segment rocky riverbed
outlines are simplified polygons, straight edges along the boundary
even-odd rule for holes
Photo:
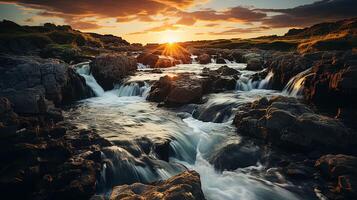
[[[146,52],[140,54],[118,53],[102,54],[87,62],[71,65],[57,59],[48,59],[31,56],[0,55],[0,155],[3,161],[0,167],[0,189],[4,197],[13,199],[220,199],[356,199],[356,122],[356,66],[357,56],[354,51],[332,51],[301,54],[297,53],[259,50],[234,50],[200,49],[175,58],[166,55],[162,57]]]

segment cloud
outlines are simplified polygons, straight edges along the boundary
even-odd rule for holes
[[[209,24],[205,24],[204,26],[209,27],[215,27],[221,25],[218,23],[207,23]]]
[[[149,32],[160,32],[170,30],[176,30],[180,27],[178,27],[174,24],[163,23],[165,24],[158,26],[144,30],[145,31],[134,32],[127,34],[130,35],[134,35],[145,34]]]
[[[277,14],[263,20],[263,24],[273,27],[302,27],[312,25],[324,21],[333,21],[341,19],[349,18],[357,16],[357,10],[356,12],[357,4],[357,0],[321,0],[310,4],[308,4],[292,8],[286,9],[255,9],[255,10],[268,13],[275,13]]]
[[[265,31],[270,29],[270,27],[264,26],[259,26],[261,27],[244,28],[235,28],[227,30],[220,32],[212,32],[208,33],[211,35],[235,35],[240,34],[253,33]]]
[[[260,11],[247,7],[238,6],[222,11],[218,11],[210,9],[206,10],[201,10],[193,12],[183,12],[180,14],[188,18],[189,17],[196,20],[211,21],[231,21],[250,22],[254,22],[259,21],[266,17],[268,15],[267,14]]]

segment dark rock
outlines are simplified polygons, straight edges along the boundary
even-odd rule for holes
[[[203,54],[198,56],[198,60],[200,64],[206,64],[211,63],[211,56],[207,54]]]
[[[137,58],[137,62],[140,63],[144,64],[145,65],[149,65],[151,67],[155,67],[158,60],[159,60],[159,56],[151,53],[144,53],[140,54]]]
[[[238,128],[238,132],[244,134],[254,137],[268,140],[290,150],[299,151],[310,151],[314,150],[329,151],[332,149],[336,150],[355,151],[353,147],[354,147],[357,135],[346,127],[343,123],[336,119],[320,115],[315,113],[297,100],[293,98],[289,98],[280,96],[280,97],[272,98],[268,104],[256,102],[239,108],[234,122]]]
[[[57,105],[66,103],[88,97],[91,95],[90,89],[86,85],[84,79],[75,73],[73,69],[69,68],[68,65],[57,60],[49,59],[41,59],[37,57],[13,56],[8,56],[4,55],[0,57],[1,64],[0,65],[0,96],[5,96],[13,103],[15,112],[26,113],[39,113],[46,109],[47,100],[53,101]]]
[[[210,161],[213,165],[214,165],[215,169],[222,171],[227,170],[234,170],[238,168],[243,168],[251,166],[255,166],[260,159],[261,157],[261,153],[262,153],[259,147],[251,143],[246,143],[242,142],[244,143],[231,143],[224,146],[217,151],[211,156]]]
[[[121,83],[122,79],[131,74],[137,69],[137,64],[134,58],[119,54],[104,54],[96,57],[90,64],[91,70],[93,75],[98,83],[102,86],[104,90],[108,90],[113,89],[115,83]]]
[[[161,102],[162,101],[169,105],[179,105],[198,102],[201,100],[203,93],[202,85],[200,80],[192,77],[188,74],[180,74],[174,77],[166,76],[160,78],[160,80],[155,83],[151,88],[148,98],[149,101]]]
[[[127,185],[119,186],[114,187],[112,192],[110,196],[110,200],[129,199],[127,200],[141,199],[145,199],[149,200],[160,199],[174,200],[178,199],[195,200],[204,200],[205,198],[201,188],[200,178],[198,173],[194,171],[186,171],[167,180],[147,185],[139,183],[135,183],[131,185]]]
[[[217,58],[216,63],[217,64],[227,64],[225,60],[222,58]]]
[[[333,192],[338,193],[343,195],[344,199],[354,199],[357,195],[357,189],[356,191],[357,183],[357,158],[353,156],[343,155],[342,154],[334,155],[328,154],[330,155],[325,155],[321,157],[321,158],[317,160],[315,165],[320,171],[325,178],[332,183],[334,188]]]

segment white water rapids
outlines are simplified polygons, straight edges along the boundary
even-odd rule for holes
[[[163,69],[163,74],[155,74],[147,73],[144,67],[140,66],[142,70],[128,80],[127,84],[121,85],[110,91],[104,92],[102,88],[98,85],[93,76],[89,74],[88,64],[82,64],[77,67],[77,73],[84,77],[88,86],[92,88],[97,97],[91,98],[78,102],[78,105],[65,113],[66,120],[80,128],[87,129],[94,129],[103,137],[112,142],[115,146],[103,152],[103,156],[109,160],[103,171],[100,192],[109,192],[114,185],[123,184],[130,184],[134,182],[142,182],[146,183],[162,179],[166,179],[188,168],[196,170],[200,175],[204,194],[208,200],[286,200],[304,199],[287,189],[295,186],[288,182],[283,184],[271,182],[252,172],[266,172],[268,169],[258,163],[249,167],[230,171],[217,172],[209,162],[209,158],[220,145],[231,140],[237,141],[241,140],[232,123],[235,108],[244,103],[253,101],[262,97],[280,94],[280,92],[267,89],[273,74],[269,73],[267,77],[260,82],[252,83],[248,77],[254,72],[244,71],[245,64],[230,63],[228,66],[239,70],[247,80],[238,82],[236,91],[230,91],[223,93],[207,95],[208,101],[201,105],[188,105],[178,109],[171,109],[159,108],[156,103],[152,103],[145,100],[147,93],[150,89],[149,81],[156,80],[161,76],[184,72],[191,72],[199,74],[203,68],[216,69],[223,65],[215,64],[201,65],[196,63],[178,65],[171,68]],[[168,162],[159,159],[150,148],[150,144],[159,143],[170,139],[170,158]],[[139,84],[135,81],[145,81],[144,84]],[[216,117],[210,118],[213,114]]]

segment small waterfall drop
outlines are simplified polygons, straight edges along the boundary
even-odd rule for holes
[[[197,64],[198,62],[197,61],[197,57],[199,57],[195,55],[191,55],[192,63],[193,64]]]
[[[270,83],[274,75],[274,74],[271,70],[264,79],[260,81],[259,86],[258,84],[258,89],[269,89],[270,85]]]
[[[245,91],[249,91],[255,89],[269,89],[271,81],[274,75],[274,74],[271,70],[264,79],[259,81],[253,81],[251,77],[249,77],[242,75],[237,81],[236,86],[236,90]]]
[[[144,69],[151,68],[147,65],[145,65],[141,63],[138,63],[137,65],[137,69],[141,70]]]
[[[150,86],[145,81],[141,87],[140,84],[136,82],[133,82],[129,84],[124,84],[117,87],[118,91],[118,93],[117,93],[119,97],[130,96],[141,96],[145,97],[149,91],[150,90]]]
[[[78,64],[75,66],[76,70],[77,73],[84,78],[85,78],[86,83],[92,90],[96,96],[101,96],[104,94],[104,90],[103,89],[97,82],[93,76],[90,72],[90,67],[88,62],[84,62],[86,63],[82,63]]]
[[[300,97],[302,94],[304,88],[304,84],[307,77],[311,75],[313,75],[312,70],[312,68],[310,68],[296,75],[292,78],[290,80],[284,88],[283,90],[283,94],[284,94],[295,97]]]

